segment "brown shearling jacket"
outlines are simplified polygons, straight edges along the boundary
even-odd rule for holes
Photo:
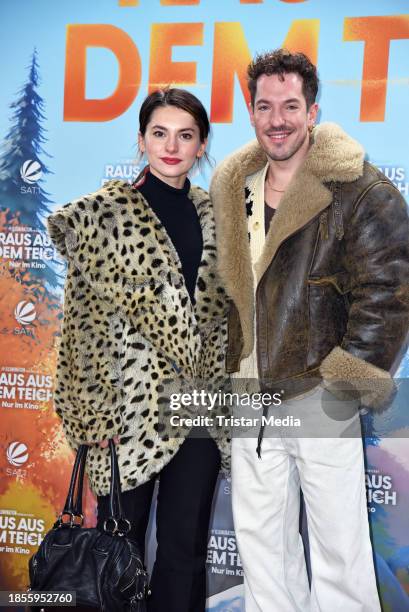
[[[215,210],[220,272],[231,301],[229,320],[229,339],[226,365],[229,372],[239,371],[241,359],[251,353],[254,341],[253,320],[256,312],[257,358],[260,382],[264,388],[281,388],[293,396],[311,387],[322,377],[328,381],[340,380],[355,385],[361,380],[361,401],[373,407],[379,407],[394,387],[389,372],[403,347],[409,326],[409,223],[406,202],[392,183],[373,166],[365,161],[362,147],[334,124],[326,123],[315,128],[310,150],[283,197],[270,225],[263,253],[257,265],[257,283],[255,297],[248,236],[245,197],[245,179],[266,165],[266,156],[255,140],[231,155],[217,168],[211,187],[211,195]]]

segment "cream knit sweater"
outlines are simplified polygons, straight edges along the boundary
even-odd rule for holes
[[[250,248],[253,276],[253,280],[254,292],[256,289],[258,280],[255,269],[257,263],[263,252],[265,241],[265,180],[268,169],[268,162],[263,169],[251,175],[246,178],[246,186],[250,192],[250,196],[253,203],[252,213],[248,218],[248,230],[250,238]],[[253,321],[254,327],[254,337],[255,339],[252,352],[249,356],[241,361],[240,370],[231,376],[235,379],[242,379],[244,383],[248,380],[258,380],[258,373],[256,349],[256,314]],[[251,389],[253,392],[257,390],[251,384]]]

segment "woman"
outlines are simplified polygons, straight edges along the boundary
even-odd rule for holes
[[[150,612],[199,612],[205,608],[205,566],[208,527],[213,493],[220,466],[227,469],[229,445],[223,432],[201,430],[201,437],[185,436],[166,425],[161,406],[169,404],[165,381],[192,386],[199,379],[217,389],[223,381],[226,303],[217,278],[213,213],[207,192],[191,185],[187,176],[194,164],[204,156],[209,132],[209,122],[205,109],[196,97],[184,90],[172,88],[154,93],[146,98],[140,110],[139,146],[149,162],[138,182],[111,181],[98,191],[64,206],[49,217],[49,233],[58,250],[68,261],[64,315],[55,396],[56,411],[62,419],[67,438],[74,447],[83,442],[93,444],[88,454],[87,469],[92,488],[98,496],[98,524],[108,516],[109,466],[107,440],[112,437],[117,443],[125,515],[132,523],[131,536],[138,541],[143,551],[155,480],[159,473],[159,489],[157,511],[157,555],[151,579]]]

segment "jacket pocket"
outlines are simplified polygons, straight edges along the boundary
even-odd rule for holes
[[[308,279],[308,303],[310,324],[309,329],[307,368],[319,366],[322,360],[336,345],[340,344],[346,331],[348,316],[348,285],[344,275],[332,275],[332,276]]]

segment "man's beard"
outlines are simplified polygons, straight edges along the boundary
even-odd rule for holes
[[[288,150],[281,152],[273,152],[269,149],[263,147],[267,156],[273,161],[286,161],[292,158],[299,150],[303,146],[305,142],[308,137],[308,131],[305,132],[304,138],[299,141],[293,143]],[[290,128],[282,127],[273,129],[266,133],[267,136],[272,134],[276,132],[289,132],[289,136],[294,132],[288,129]]]

